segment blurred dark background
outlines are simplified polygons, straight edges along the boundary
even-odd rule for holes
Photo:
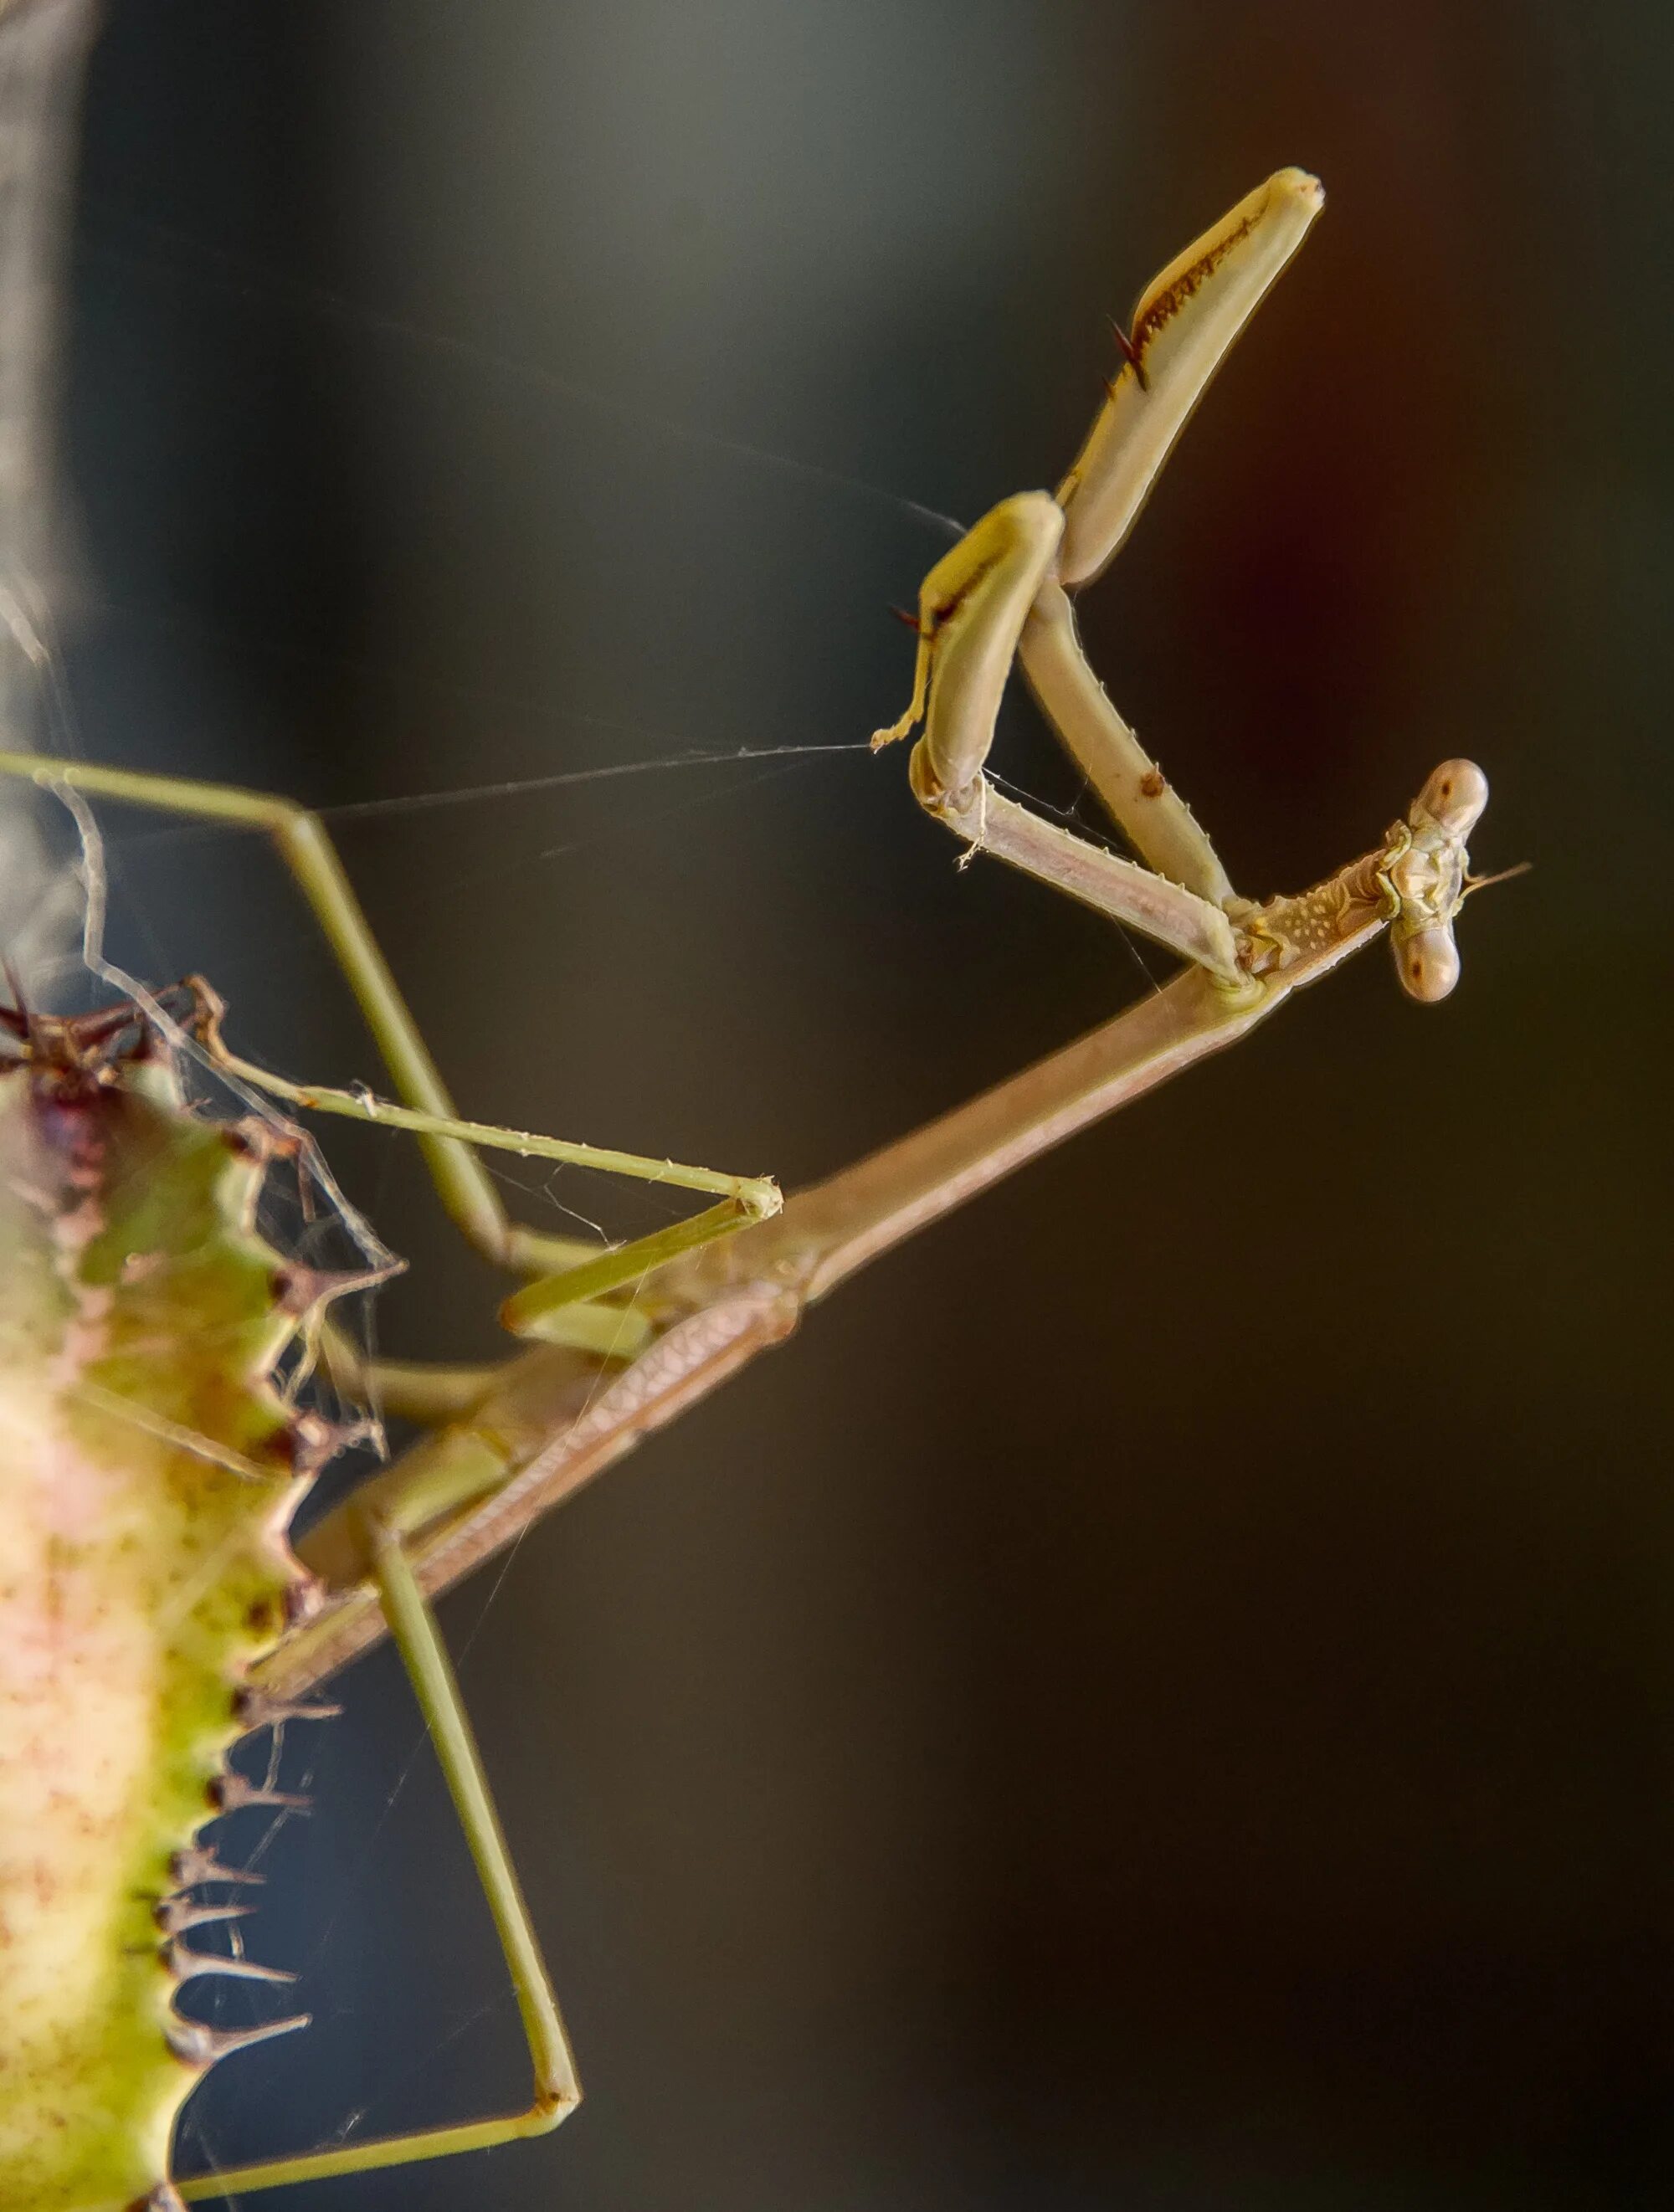
[[[582,1496],[443,1609],[590,2091],[583,2113],[542,2145],[274,2196],[272,2208],[568,2207],[579,2212],[1123,2206],[1157,2212],[1664,2206],[1674,2193],[1674,1504],[1662,1450],[1667,1089],[1670,102],[1674,16],[1646,4],[1114,5],[1055,1],[355,0],[115,0],[92,65],[75,236],[66,415],[81,589],[65,650],[78,741],[91,756],[277,787],[327,809],[712,754],[854,745],[904,703],[910,645],[888,617],[962,520],[1068,465],[1115,358],[1103,317],[1274,167],[1316,168],[1329,211],[1197,417],[1130,546],[1082,611],[1093,656],[1253,894],[1299,888],[1368,846],[1442,756],[1474,754],[1495,787],[1475,857],[1537,871],[1469,909],[1458,996],[1420,1010],[1370,955],[1241,1047],[1038,1165],[848,1287],[777,1352]],[[804,1182],[1103,1019],[1144,986],[1128,948],[1095,918],[955,849],[909,802],[903,757],[838,750],[673,766],[427,810],[336,817],[346,856],[466,1111]],[[192,2109],[182,2167],[508,2106],[524,2062],[493,1942],[399,1676],[386,1653],[344,1680],[345,1717],[289,1759],[319,1806],[276,1841],[255,1951],[301,1969],[313,2032],[228,2063]],[[249,842],[110,815],[127,959],[156,979],[202,967],[232,1000],[238,1042],[301,1075],[372,1077],[370,1052],[295,898]],[[332,1156],[412,1269],[382,1307],[387,1345],[435,1356],[490,1352],[495,1282],[460,1253],[405,1148],[333,1130]],[[650,1226],[649,1199],[520,1170],[528,1218]],[[1019,700],[999,765],[1051,806],[1077,785]]]

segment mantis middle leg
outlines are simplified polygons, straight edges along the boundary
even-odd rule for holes
[[[493,1263],[534,1279],[503,1310],[510,1331],[625,1358],[644,1341],[645,1328],[618,1307],[588,1307],[676,1256],[778,1210],[778,1190],[766,1178],[734,1176],[679,1163],[461,1120],[320,818],[289,799],[241,788],[27,754],[0,751],[0,773],[55,789],[267,832],[317,918],[391,1075],[400,1103],[381,1102],[363,1092],[293,1084],[234,1054],[221,1040],[215,994],[199,985],[200,996],[213,1012],[198,1041],[225,1072],[303,1108],[368,1121],[417,1135],[441,1202],[471,1245]],[[706,1193],[718,1201],[691,1218],[604,1252],[587,1242],[548,1235],[512,1222],[475,1149],[481,1146]],[[359,1371],[380,1389],[391,1409],[425,1419],[444,1381],[399,1364]],[[332,1346],[339,1373],[353,1364],[347,1346]]]

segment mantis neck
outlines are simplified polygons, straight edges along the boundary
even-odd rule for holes
[[[1389,920],[1379,852],[1361,857],[1305,894],[1237,908],[1233,918],[1248,958],[1251,981],[1245,989],[1226,988],[1202,969],[1190,968],[1151,997],[979,1097],[788,1200],[782,1215],[707,1251],[663,1279],[669,1292],[697,1306],[710,1302],[720,1286],[772,1280],[805,1305],[823,1296],[859,1268],[1076,1133],[1242,1037],[1290,997],[1380,933]]]

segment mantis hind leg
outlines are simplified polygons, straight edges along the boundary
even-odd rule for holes
[[[549,2132],[575,2110],[581,2097],[573,2057],[549,1975],[511,1858],[454,1671],[435,1621],[395,1532],[375,1522],[368,1528],[373,1571],[385,1613],[442,1769],[496,1927],[521,2015],[533,2073],[533,2100],[521,2112],[479,2121],[455,2124],[188,2178],[173,2185],[180,2199],[192,2202],[455,2154]]]

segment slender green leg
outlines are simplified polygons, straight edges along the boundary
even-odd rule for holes
[[[527,1435],[490,1420],[479,1426],[467,1417],[422,1437],[392,1468],[369,1480],[346,1504],[328,1514],[296,1542],[295,1550],[305,1566],[332,1589],[346,1589],[372,1579],[373,1560],[367,1529],[388,1529],[409,1542],[461,1508],[492,1496],[514,1473],[527,1446]]]
[[[544,1159],[699,1192],[725,1194],[738,1219],[758,1219],[778,1211],[777,1188],[769,1179],[737,1176],[654,1158],[460,1119],[397,1104],[365,1093],[294,1083],[234,1054],[216,1034],[210,1043],[213,1058],[228,1073],[305,1109],[367,1121],[417,1134],[424,1144],[453,1143]],[[594,1249],[582,1241],[514,1230],[519,1267],[527,1267],[537,1252],[543,1261],[564,1260]]]
[[[227,1067],[276,1094],[318,1110],[385,1123],[417,1133],[442,1202],[470,1243],[492,1261],[532,1275],[569,1268],[592,1248],[511,1224],[492,1181],[472,1147],[488,1146],[714,1194],[736,1201],[738,1224],[777,1211],[778,1194],[764,1179],[729,1176],[667,1161],[504,1130],[460,1120],[321,822],[306,809],[282,798],[234,787],[107,768],[25,753],[0,751],[0,773],[142,806],[261,830],[269,833],[322,927],[374,1036],[402,1103],[393,1106],[359,1093],[289,1085],[223,1051]]]
[[[350,1092],[301,1086],[270,1074],[228,1051],[213,1026],[203,1040],[210,1058],[228,1073],[303,1107],[431,1134],[437,1130],[488,1148],[584,1164],[639,1179],[726,1194],[718,1204],[671,1226],[606,1250],[580,1240],[517,1235],[521,1264],[540,1259],[557,1272],[542,1274],[503,1304],[501,1317],[511,1333],[624,1358],[642,1347],[650,1326],[648,1318],[619,1306],[600,1307],[587,1303],[691,1249],[778,1213],[783,1203],[776,1185],[767,1178],[743,1178],[456,1120],[438,1125],[435,1118]],[[394,1378],[397,1390],[407,1390],[407,1376]]]
[[[365,1358],[347,1334],[327,1317],[320,1323],[319,1342],[320,1361],[338,1391],[357,1402],[374,1406],[379,1411],[427,1426],[434,1426],[466,1415],[502,1375],[507,1361],[473,1365],[393,1361]]]
[[[398,1536],[380,1526],[368,1533],[382,1605],[440,1761],[493,1917],[522,2016],[534,2077],[534,2098],[526,2111],[488,2120],[445,2126],[189,2178],[174,2185],[180,2197],[189,2202],[328,2178],[480,2149],[551,2130],[579,2105],[581,2093],[568,2039],[493,1802],[450,1662]]]
[[[728,1234],[740,1225],[735,1205],[730,1200],[599,1255],[566,1271],[536,1279],[507,1298],[500,1309],[501,1322],[514,1335],[575,1345],[575,1325],[580,1315],[610,1316],[618,1322],[633,1317],[633,1308],[590,1306],[587,1304],[629,1284],[637,1284],[651,1270]],[[587,1348],[594,1347],[589,1333]]]

